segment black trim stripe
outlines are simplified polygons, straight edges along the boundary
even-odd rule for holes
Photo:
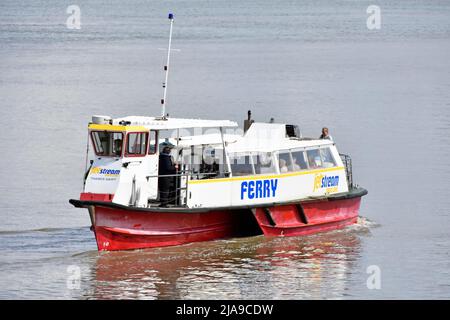
[[[70,198],[69,203],[78,208],[86,208],[90,206],[96,206],[115,209],[138,211],[140,212],[147,213],[192,213],[214,211],[231,211],[244,209],[263,208],[288,205],[295,205],[307,202],[322,201],[333,201],[356,198],[364,196],[368,194],[368,192],[365,188],[357,187],[345,193],[329,195],[322,197],[313,197],[284,202],[277,202],[242,206],[214,207],[189,208],[187,207],[152,207],[148,208],[140,207],[131,207],[110,202],[94,201],[83,201]]]

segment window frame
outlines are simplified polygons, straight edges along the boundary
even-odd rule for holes
[[[311,147],[305,148],[306,157],[309,170],[319,170],[324,169],[322,156],[320,150],[321,149],[318,145],[318,147]],[[317,151],[320,158],[321,164],[322,165],[316,168],[312,168],[310,165],[310,163],[308,155],[308,151]]]
[[[124,157],[144,157],[147,156],[149,144],[148,146],[149,132],[147,131],[131,131],[126,133],[125,149],[124,153]],[[130,134],[144,134],[147,136],[146,139],[143,140],[146,141],[146,148],[144,152],[138,154],[128,153],[128,146],[129,138]]]
[[[91,142],[93,146],[94,152],[97,157],[105,157],[118,158],[123,157],[124,153],[124,133],[121,131],[98,130],[93,130],[91,131],[90,132]],[[106,132],[110,134],[117,134],[115,133],[121,134],[122,138],[122,143],[121,154],[119,155],[110,155],[100,154],[97,149],[96,141],[94,137],[94,133],[104,133],[102,132]],[[101,140],[100,143],[101,145]]]
[[[154,155],[158,153],[158,140],[159,134],[158,130],[149,130],[148,133],[147,150],[146,154],[149,155]],[[155,141],[154,139],[155,145],[155,151],[151,153],[150,150],[150,145],[151,133],[154,132],[155,134]]]
[[[266,175],[277,174],[279,170],[278,171],[277,166],[274,160],[274,152],[254,152],[250,154],[250,155],[253,167],[254,175]],[[270,168],[272,169],[271,172],[263,173],[257,173],[256,166],[257,161],[258,159],[263,153],[270,154]],[[261,169],[262,168],[267,168],[265,167],[260,166],[260,171]]]
[[[283,149],[281,150],[277,150],[277,153],[276,151],[275,155],[277,162],[277,170],[279,173],[280,174],[286,174],[294,172],[297,172],[293,170],[290,170],[290,166],[291,168],[292,166],[293,161],[291,151],[290,149]],[[289,163],[286,164],[286,166],[288,170],[287,172],[281,172],[280,161],[280,154],[286,154],[287,152],[289,159]]]
[[[327,146],[325,146],[320,148],[319,149],[319,153],[321,157],[322,163],[322,167],[325,168],[333,168],[338,166],[338,163],[335,158],[332,151],[331,152],[331,147]],[[324,149],[328,149],[330,155],[334,163],[333,166],[330,167],[326,167],[324,166],[325,162],[329,163],[328,161],[324,161],[324,157],[323,157],[321,149],[322,150],[326,150]]]
[[[294,158],[293,153],[299,153],[301,152],[303,156],[303,162],[304,162],[306,166],[307,167],[303,169],[298,162],[296,164],[300,166],[300,170],[294,170],[291,172],[297,172],[301,171],[308,170],[310,169],[309,164],[309,162],[306,156],[306,149],[302,148],[297,148],[299,149],[293,148],[295,149],[290,149],[291,158],[292,166],[294,165]],[[298,161],[297,157],[296,160]]]
[[[228,158],[232,177],[242,177],[256,175],[255,170],[253,158],[251,153],[246,152],[244,153],[232,153],[228,154]],[[248,157],[249,161],[249,163],[248,163],[251,167],[252,171],[253,172],[248,174],[242,175],[235,175],[234,172],[233,168],[233,164],[231,160],[232,159],[240,158],[241,157]]]
[[[310,170],[317,170],[329,168],[334,168],[339,167],[339,163],[335,156],[334,155],[330,145],[321,145],[323,146],[313,147],[306,147],[304,150],[309,171]],[[307,154],[308,150],[309,152],[311,150],[317,150],[319,154],[321,161],[322,165],[318,168],[311,168]],[[325,167],[324,164],[325,163],[324,159],[322,155],[322,149],[328,149],[332,158],[334,161],[334,166],[330,167]]]

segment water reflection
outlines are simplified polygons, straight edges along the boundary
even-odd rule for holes
[[[299,238],[266,238],[262,236],[247,238],[199,243],[176,247],[124,252],[113,252],[99,254],[92,269],[92,286],[86,296],[96,299],[125,298],[142,299],[273,299],[332,298],[343,297],[347,282],[355,263],[360,256],[361,244],[361,236],[369,232],[368,228],[360,224],[343,230]]]

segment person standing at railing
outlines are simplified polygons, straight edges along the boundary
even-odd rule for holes
[[[159,157],[159,165],[158,176],[159,174],[158,184],[160,199],[160,206],[165,206],[172,201],[171,196],[173,193],[172,189],[174,188],[174,176],[170,176],[176,174],[176,165],[173,163],[171,155],[171,147],[167,144],[163,149]]]
[[[321,139],[328,139],[332,141],[333,141],[333,139],[329,134],[329,129],[327,127],[323,127],[322,129],[322,133],[320,137],[318,138]]]

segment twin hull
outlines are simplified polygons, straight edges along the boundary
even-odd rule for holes
[[[169,246],[201,241],[206,241],[215,239],[254,235],[262,233],[266,236],[298,236],[336,229],[355,223],[357,219],[360,205],[361,197],[368,192],[360,187],[340,196],[332,196],[320,199],[295,202],[270,206],[262,206],[250,208],[229,208],[205,210],[157,208],[153,209],[138,209],[117,205],[110,202],[96,202],[71,200],[72,204],[79,207],[88,207],[89,209],[97,243],[99,250],[121,250]]]

